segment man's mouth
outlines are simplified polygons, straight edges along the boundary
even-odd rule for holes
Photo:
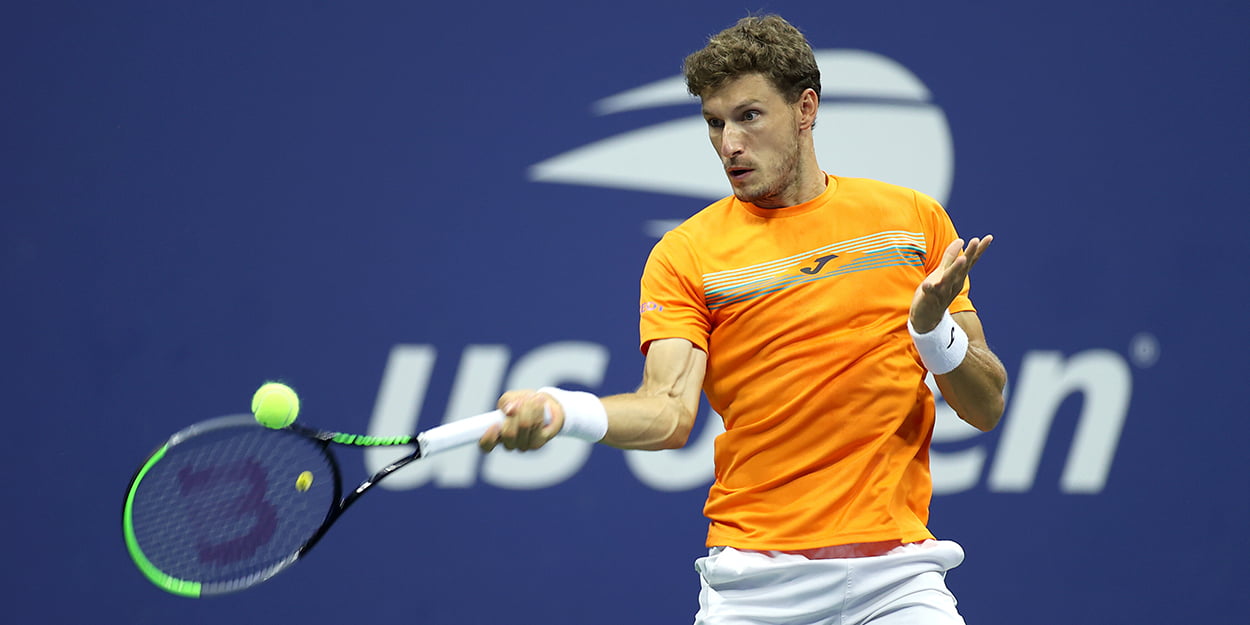
[[[749,168],[741,167],[732,167],[727,169],[729,176],[732,180],[742,180],[754,170]]]

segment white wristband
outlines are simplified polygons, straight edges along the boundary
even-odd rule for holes
[[[599,441],[606,435],[608,428],[607,414],[600,399],[592,393],[577,391],[570,391],[553,387],[544,387],[537,391],[548,394],[558,402],[564,411],[564,421],[560,434],[593,442]]]
[[[966,332],[955,321],[949,311],[946,311],[937,326],[929,332],[922,334],[916,332],[909,319],[907,325],[908,329],[920,355],[922,363],[935,375],[941,375],[951,372],[962,363],[967,353],[968,339]]]

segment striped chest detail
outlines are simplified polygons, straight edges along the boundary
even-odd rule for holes
[[[902,231],[885,231],[832,244],[790,256],[745,267],[703,274],[702,279],[706,305],[711,310],[754,299],[810,282],[863,271],[893,266],[924,266],[927,255],[923,233]]]

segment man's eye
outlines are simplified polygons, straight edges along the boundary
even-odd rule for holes
[[[756,119],[760,116],[760,112],[755,110],[751,110],[743,113],[743,121],[752,121]]]
[[[714,128],[719,128],[723,127],[724,123],[722,120],[716,119],[706,119],[707,123],[709,127]]]

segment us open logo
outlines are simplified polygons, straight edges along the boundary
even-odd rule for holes
[[[1158,361],[1159,344],[1149,331],[1134,336],[1127,354],[1099,347],[1068,354],[1042,349],[1026,351],[1010,378],[1005,415],[996,436],[980,439],[983,433],[961,421],[939,396],[931,459],[935,495],[957,493],[983,487],[992,492],[1028,492],[1034,488],[1046,445],[1067,447],[1058,489],[1067,494],[1095,494],[1104,490],[1131,404],[1134,368],[1147,369]],[[906,68],[883,55],[859,50],[817,50],[824,88],[815,134],[818,161],[825,170],[839,175],[872,178],[916,189],[946,204],[955,172],[952,139],[946,117],[924,84]],[[672,194],[712,202],[732,193],[707,139],[705,123],[679,75],[612,95],[593,104],[597,116],[658,107],[680,107],[679,118],[588,143],[533,165],[527,171],[531,181]],[[548,343],[519,354],[506,344],[471,344],[449,357],[459,361],[451,388],[434,390],[447,397],[443,421],[488,411],[503,389],[569,384],[600,392],[611,355],[607,347],[597,342],[571,340]],[[555,486],[578,474],[595,446],[581,440],[558,438],[539,450],[522,454],[481,454],[471,447],[452,450],[419,466],[408,466],[383,485],[387,488],[470,488],[482,483],[506,489],[541,489]],[[367,433],[375,437],[418,431],[419,414],[440,356],[434,345],[398,344],[391,351]],[[703,490],[713,479],[713,441],[723,430],[720,417],[705,406],[687,446],[673,451],[623,451],[628,469],[642,484],[659,491]],[[1075,432],[1065,440],[1048,441],[1061,405],[1074,394],[1083,397]],[[680,222],[657,218],[643,222],[644,232],[657,238]],[[394,452],[369,451],[364,455],[368,470],[375,471],[393,459]]]

